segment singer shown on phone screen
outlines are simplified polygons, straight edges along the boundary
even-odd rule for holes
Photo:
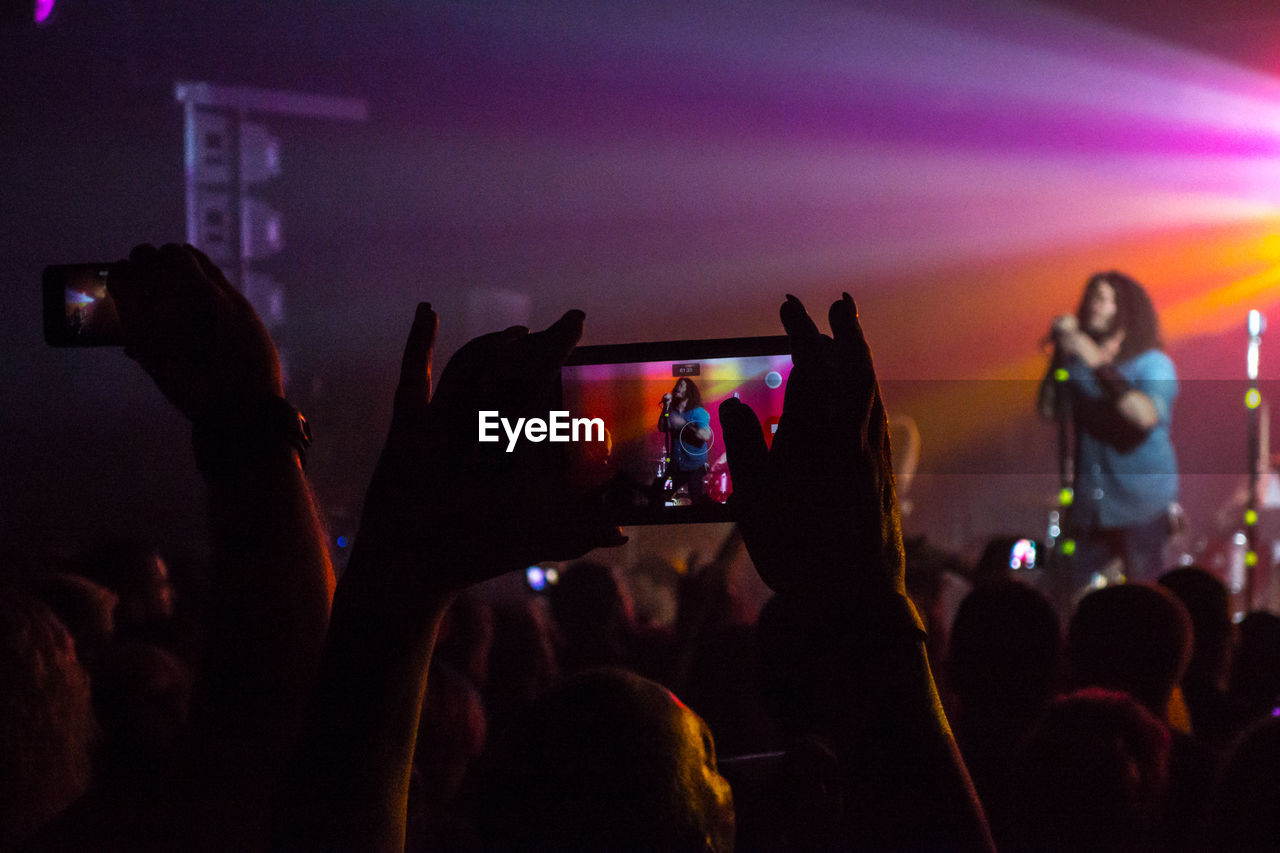
[[[1054,344],[1053,362],[1041,387],[1039,410],[1047,418],[1059,418],[1074,425],[1075,445],[1073,494],[1064,534],[1075,541],[1074,585],[1080,587],[1120,557],[1129,580],[1154,581],[1165,567],[1163,553],[1170,535],[1171,507],[1178,495],[1178,475],[1169,422],[1178,388],[1175,366],[1163,350],[1156,313],[1147,292],[1131,277],[1115,271],[1095,274],[1089,279],[1076,313],[1056,318],[1046,339]]]
[[[674,494],[684,488],[691,503],[701,503],[705,497],[704,482],[708,452],[712,438],[709,413],[702,405],[700,392],[693,380],[682,376],[676,382],[671,392],[663,395],[661,413],[658,420],[658,430],[667,434],[668,454],[667,491]]]

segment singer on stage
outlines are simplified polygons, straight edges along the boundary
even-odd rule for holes
[[[704,495],[703,481],[706,470],[707,456],[712,436],[709,413],[702,405],[700,392],[693,380],[682,376],[675,383],[672,392],[663,395],[661,412],[658,421],[658,430],[669,434],[672,466],[670,473],[674,490],[686,485],[689,498],[695,503],[702,502]]]
[[[1165,568],[1163,553],[1170,534],[1170,505],[1177,500],[1178,480],[1175,454],[1170,438],[1171,411],[1178,388],[1175,366],[1164,352],[1154,306],[1142,286],[1126,275],[1112,271],[1090,277],[1075,315],[1062,315],[1054,321],[1048,339],[1054,345],[1053,361],[1041,389],[1039,408],[1044,417],[1069,419],[1075,434],[1074,494],[1063,535],[1076,541],[1074,581],[1078,588],[1117,557],[1123,558],[1127,579],[1153,582]]]

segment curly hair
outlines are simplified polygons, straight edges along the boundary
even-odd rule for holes
[[[1126,361],[1150,349],[1163,349],[1158,320],[1153,303],[1144,288],[1133,278],[1123,273],[1113,270],[1094,274],[1089,278],[1076,313],[1081,326],[1085,325],[1089,302],[1100,285],[1107,284],[1114,290],[1116,305],[1116,328],[1125,332],[1117,358],[1118,362]]]
[[[672,393],[673,401],[677,390],[681,382],[687,383],[687,389],[686,402],[683,411],[691,411],[702,406],[702,400],[700,391],[692,379],[685,377],[680,377],[673,386]]]

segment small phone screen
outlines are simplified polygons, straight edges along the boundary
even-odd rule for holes
[[[62,346],[84,346],[117,345],[123,343],[123,336],[116,306],[107,289],[107,283],[111,273],[111,265],[103,264],[53,265],[44,272],[46,337],[51,344]]]
[[[1027,570],[1036,568],[1036,544],[1033,540],[1025,539],[1020,539],[1013,544],[1010,554],[1010,568],[1014,570]]]
[[[668,357],[598,363],[570,363],[561,370],[563,404],[573,422],[597,427],[590,439],[604,438],[593,446],[583,441],[578,449],[607,467],[609,477],[602,499],[622,524],[730,520],[724,506],[732,490],[718,408],[725,399],[736,396],[753,409],[761,421],[766,444],[771,444],[781,416],[786,382],[793,363],[786,351],[760,354],[720,354],[733,348],[728,341],[707,342],[711,356],[691,356],[698,342],[669,345],[683,349]],[[785,338],[740,339],[744,350],[785,349]],[[576,351],[574,361],[590,360],[596,347]]]

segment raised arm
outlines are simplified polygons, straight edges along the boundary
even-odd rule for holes
[[[283,762],[295,742],[304,705],[316,670],[329,614],[333,577],[313,499],[301,465],[307,439],[296,411],[284,400],[279,363],[273,343],[251,307],[208,258],[192,246],[137,247],[109,284],[125,330],[126,354],[140,363],[169,401],[191,421],[197,463],[208,486],[214,550],[214,570],[189,723],[174,757],[174,776],[163,784],[174,799],[173,826],[187,826],[213,846],[243,846],[261,838],[267,799],[279,783]]]
[[[732,499],[746,546],[761,576],[776,592],[758,626],[767,697],[784,726],[794,734],[820,738],[839,756],[848,807],[838,843],[854,849],[990,849],[990,835],[940,705],[925,653],[921,623],[905,594],[903,546],[891,464],[887,421],[871,358],[852,300],[847,294],[829,310],[833,337],[821,334],[798,299],[789,296],[780,313],[792,346],[794,367],[787,384],[783,414],[770,449],[750,407],[731,397],[719,408],[735,490]]]
[[[581,335],[583,314],[571,311],[542,333],[516,327],[471,341],[453,357],[431,397],[431,363],[438,318],[425,302],[418,309],[406,347],[390,433],[367,494],[359,535],[338,590],[311,720],[280,827],[281,846],[303,850],[399,850],[403,846],[406,802],[412,756],[431,654],[441,619],[454,594],[467,585],[546,559],[571,559],[599,546],[625,542],[617,528],[599,519],[569,479],[559,445],[521,443],[509,454],[500,445],[477,442],[478,411],[496,411],[509,418],[547,415],[554,408],[557,371]]]

